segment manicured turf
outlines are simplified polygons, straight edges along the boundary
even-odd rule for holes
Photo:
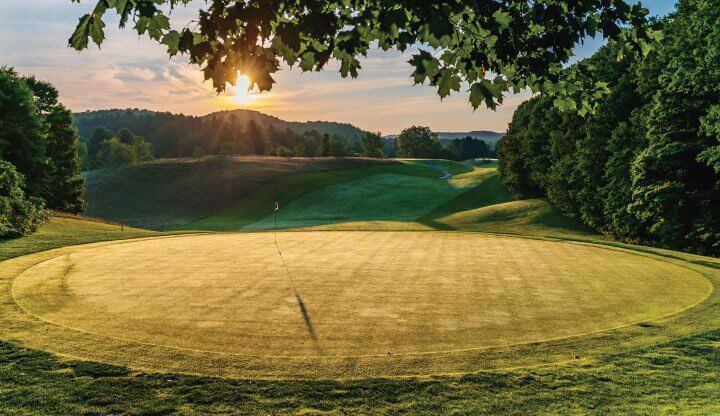
[[[52,324],[14,334],[26,344],[65,354],[140,368],[247,377],[347,377],[461,372],[548,361],[544,353],[525,358],[489,359],[486,349],[575,337],[663,318],[699,303],[707,296],[712,286],[697,272],[653,258],[585,245],[467,233],[421,232],[295,232],[180,236],[66,250],[18,275],[12,288],[12,296],[21,309]],[[274,243],[276,236],[284,254],[281,258]]]
[[[225,214],[208,217],[210,229],[235,230],[264,220],[279,194],[284,216],[295,200],[342,185],[363,189],[374,176],[400,175],[403,179],[439,181],[427,189],[442,195],[413,220],[402,220],[404,204],[394,203],[396,219],[344,218],[305,228],[366,230],[471,230],[541,236],[533,239],[469,233],[317,233],[281,232],[278,240],[288,256],[288,268],[299,273],[298,298],[291,293],[258,278],[280,267],[265,243],[254,251],[222,243],[205,247],[202,239],[269,238],[266,233],[159,237],[157,255],[140,263],[116,260],[116,247],[139,247],[150,242],[107,242],[79,247],[51,248],[155,233],[74,219],[54,219],[32,237],[0,242],[0,278],[0,413],[11,415],[88,414],[334,414],[720,414],[720,383],[720,294],[715,290],[697,305],[671,316],[656,317],[700,300],[707,284],[689,284],[701,275],[716,287],[720,281],[720,260],[608,241],[560,214],[544,200],[513,201],[501,187],[495,169],[458,167],[451,181],[438,180],[438,171],[419,162],[370,166],[268,176],[258,188],[242,186],[245,204],[226,199],[224,208],[211,195],[199,210],[178,207],[167,224],[183,224],[214,207]],[[269,340],[264,349],[295,349],[293,357],[243,356],[173,348],[189,341],[209,350],[220,345],[241,352],[243,342],[222,343],[223,336],[237,341],[236,326],[250,327],[240,305],[223,317],[223,296],[274,299],[264,311],[257,302],[249,315],[268,324],[240,337]],[[165,315],[164,328],[173,328],[175,345],[153,345],[115,337],[110,331],[134,312],[151,313],[183,307]],[[486,348],[418,354],[379,351],[384,342],[413,348],[422,343],[423,333],[402,337],[387,329],[392,323],[401,329],[422,325],[457,342],[474,342]],[[66,286],[51,286],[59,280],[49,279],[35,290],[28,290],[32,275],[17,276],[29,269],[56,266],[65,261],[78,262],[74,267],[60,267]],[[259,335],[284,326],[271,319],[283,305],[292,314],[297,342]],[[470,325],[493,334],[488,322],[502,322],[502,309],[483,308],[491,299],[509,306],[513,329],[478,338]],[[198,200],[204,194],[177,190],[152,200],[127,199],[136,212],[182,194],[180,201]],[[224,260],[240,261],[251,254],[270,266],[262,270],[237,272]],[[498,338],[524,336],[527,341],[558,333],[575,336],[546,341],[491,347]],[[371,354],[337,358],[322,349],[346,350],[353,336],[379,334],[353,341]],[[95,321],[96,326],[71,329],[41,320],[53,315],[79,324]],[[323,260],[294,270],[293,249]],[[511,317],[528,312],[522,306],[535,300],[536,325]],[[87,262],[99,261],[104,252],[108,255],[103,273],[87,273]],[[576,308],[560,310],[552,294],[589,312],[570,316]],[[137,338],[148,318],[120,328]],[[210,373],[232,376],[245,375],[253,379],[181,375],[188,372]],[[169,302],[172,293],[179,299],[188,291],[197,292],[191,302]],[[308,242],[327,236],[339,235],[338,245]],[[100,192],[119,210],[113,186]],[[141,194],[125,193],[125,197],[151,195],[157,191],[149,181]],[[353,251],[363,248],[369,262],[351,261]],[[401,236],[434,236],[411,246]],[[173,321],[173,312],[192,317],[184,327]],[[472,268],[464,269],[449,264],[457,254]],[[633,261],[643,279],[620,278],[633,268]],[[133,286],[137,297],[162,301],[139,303],[126,293]],[[12,295],[13,281],[21,303],[40,316],[23,310]],[[324,320],[327,314],[347,323],[343,328]],[[520,246],[492,245],[488,241],[521,241]],[[436,376],[375,377],[409,372]],[[319,380],[325,377],[357,376],[360,380]],[[187,250],[161,248],[187,241]],[[310,376],[303,380],[263,380],[258,379]],[[39,297],[62,289],[73,295]],[[205,331],[206,337],[186,337],[193,330]],[[310,321],[318,344],[314,344],[304,316]],[[425,277],[420,281],[409,278],[410,269]],[[369,240],[397,236],[390,244]],[[442,337],[435,336],[427,344],[436,348]],[[598,332],[581,331],[574,326],[602,329]],[[632,324],[602,331],[617,322]],[[160,284],[153,284],[154,275],[165,275]],[[466,234],[478,240],[456,242]],[[201,270],[213,267],[217,273],[205,275]],[[225,251],[238,255],[214,259]],[[380,278],[392,270],[397,279]],[[392,314],[412,318],[400,323]],[[316,300],[307,290],[325,294]],[[610,308],[613,298],[626,302]],[[454,280],[446,279],[447,270],[454,271]],[[504,276],[502,281],[486,277],[492,274]],[[297,350],[313,346],[299,358]],[[511,289],[493,298],[499,288]],[[431,303],[436,295],[446,302]],[[340,265],[327,273],[328,264]],[[526,256],[524,269],[517,265]]]

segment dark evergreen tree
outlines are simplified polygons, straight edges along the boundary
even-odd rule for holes
[[[31,89],[28,85],[27,80],[22,78],[12,68],[0,67],[0,159],[12,163],[15,167],[24,177],[24,189],[30,196],[41,196],[45,184],[44,177],[48,166],[45,151],[46,144],[45,135],[47,128]]]
[[[330,156],[331,154],[331,144],[330,135],[326,133],[322,136],[322,140],[320,146],[319,152],[319,156],[326,157]]]
[[[70,112],[59,104],[47,117],[49,129],[47,140],[47,153],[50,157],[48,167],[44,199],[48,208],[73,213],[79,213],[85,211],[86,203],[84,199],[85,189],[85,182],[81,175],[81,168],[77,148],[78,139],[76,130],[72,125],[72,117]]]

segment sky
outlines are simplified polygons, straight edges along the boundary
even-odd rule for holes
[[[195,115],[203,115],[220,110],[243,108],[255,110],[293,121],[322,120],[351,123],[363,129],[392,135],[411,125],[426,125],[435,131],[505,130],[517,106],[531,96],[528,92],[507,95],[502,106],[495,111],[481,107],[474,111],[468,101],[468,94],[465,90],[441,100],[433,87],[412,84],[408,53],[372,51],[361,62],[363,68],[356,80],[339,76],[337,63],[331,61],[323,72],[306,73],[285,66],[274,77],[277,82],[270,92],[247,94],[240,90],[217,95],[209,82],[203,83],[200,68],[188,64],[185,57],[168,58],[166,48],[145,37],[140,37],[130,27],[120,30],[113,12],[108,12],[106,39],[101,50],[93,44],[87,50],[79,52],[67,47],[67,40],[74,29],[79,17],[91,10],[95,1],[83,0],[79,4],[66,0],[0,0],[0,65],[12,66],[21,74],[33,75],[52,84],[59,90],[61,102],[74,111],[119,108],[137,108]],[[176,9],[171,16],[174,27],[183,27],[197,16],[197,9],[206,2],[195,0],[186,8]],[[644,2],[653,15],[664,15],[673,10],[673,0],[649,0]],[[588,39],[576,49],[576,58],[588,56],[603,44],[601,39]]]

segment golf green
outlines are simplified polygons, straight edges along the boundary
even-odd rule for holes
[[[18,271],[11,288],[14,301],[38,322],[17,329],[15,336],[26,344],[65,355],[131,366],[136,368],[244,377],[323,377],[430,374],[529,364],[555,360],[567,351],[537,349],[516,362],[513,349],[585,337],[677,314],[703,301],[713,288],[700,274],[655,256],[588,244],[472,233],[420,232],[357,232],[299,232],[184,235],[72,247],[16,259]]]

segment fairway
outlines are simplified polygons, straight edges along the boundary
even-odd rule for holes
[[[285,232],[276,234],[287,268],[277,251],[273,233],[248,233],[189,235],[75,247],[28,268],[15,279],[11,292],[17,305],[48,324],[51,330],[24,333],[25,342],[54,352],[143,368],[236,376],[332,376],[339,373],[369,375],[442,372],[484,368],[495,364],[474,357],[458,359],[452,354],[503,348],[585,335],[657,319],[683,311],[705,299],[712,285],[698,273],[655,257],[587,244],[467,233],[423,232]],[[512,367],[512,356],[501,363]]]

